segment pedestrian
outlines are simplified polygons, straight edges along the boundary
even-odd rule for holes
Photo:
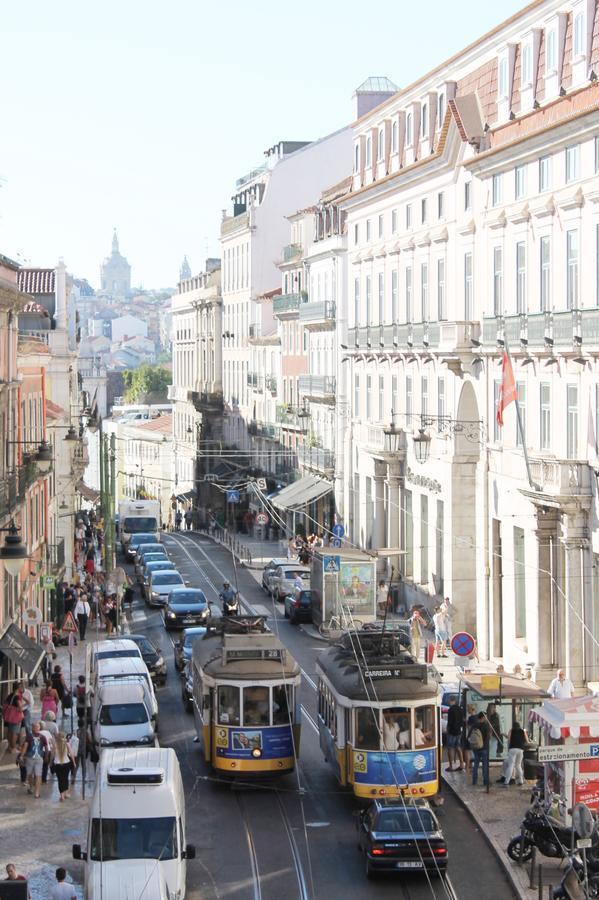
[[[93,575],[95,571],[95,549],[93,545],[94,544],[90,544],[86,553],[85,563],[84,568],[87,574]]]
[[[570,679],[566,677],[565,672],[562,668],[557,671],[557,676],[551,682],[547,690],[548,694],[555,699],[571,699],[574,695],[574,686]]]
[[[380,616],[384,617],[386,611],[389,594],[388,588],[384,579],[382,579],[378,582],[377,595],[377,609]]]
[[[5,881],[27,881],[26,876],[18,873],[16,867],[14,863],[10,863],[6,865],[7,876]],[[27,896],[28,900],[31,900],[31,893],[27,889]]]
[[[466,712],[467,716],[466,721],[466,725],[462,733],[463,738],[462,742],[462,746],[465,764],[467,772],[470,772],[472,767],[472,752],[469,746],[468,735],[470,730],[476,722],[476,710],[474,704],[468,704]]]
[[[116,624],[116,607],[114,597],[116,595],[111,595],[106,597],[102,606],[102,611],[106,627],[107,635],[111,635]]]
[[[31,726],[34,701],[31,690],[25,686],[23,682],[20,683],[23,716],[22,725],[26,730],[30,730]]]
[[[187,531],[190,531],[192,527],[192,522],[193,516],[192,509],[188,508],[185,513],[185,523]]]
[[[123,604],[128,605],[131,610],[133,604],[134,596],[134,589],[129,582],[124,589],[123,598]]]
[[[32,724],[31,732],[27,733],[24,740],[19,747],[19,755],[24,760],[26,768],[28,780],[28,794],[35,793],[35,798],[39,799],[40,795],[41,781],[44,758],[49,755],[50,749],[46,737],[41,734],[41,722],[36,722]]]
[[[409,621],[410,625],[410,651],[415,660],[419,660],[421,646],[422,630],[426,623],[425,622],[418,609],[414,608],[413,607]]]
[[[47,713],[52,712],[56,716],[58,709],[58,705],[60,698],[57,691],[53,686],[50,678],[40,692],[41,710],[41,715],[44,720]]]
[[[86,684],[84,675],[80,675],[78,678],[78,682],[75,688],[76,713],[78,718],[83,718],[85,714],[85,710],[87,698]]]
[[[56,648],[51,636],[45,635],[42,639],[42,643],[45,653],[44,659],[42,665],[43,676],[46,683],[51,676],[53,665],[53,661],[56,657]]]
[[[42,784],[47,783],[48,771],[54,747],[54,742],[59,730],[55,720],[55,715],[51,712],[47,712],[41,725],[41,733],[45,736],[49,746],[49,754],[44,760],[42,771]]]
[[[524,750],[528,743],[529,739],[527,733],[522,727],[519,721],[515,720],[508,735],[508,752],[503,764],[502,776],[497,781],[505,787],[509,787],[513,775],[518,785],[524,785],[523,758]]]
[[[66,882],[66,870],[62,867],[58,867],[55,872],[56,884],[52,889],[48,897],[48,900],[77,900],[75,890],[72,884]]]
[[[53,771],[57,778],[60,797],[60,803],[69,798],[69,777],[75,766],[75,760],[70,746],[63,732],[59,732],[56,738],[53,761]]]
[[[501,723],[499,715],[497,711],[496,704],[492,703],[488,703],[486,715],[490,728],[490,734],[496,743],[496,749],[494,758],[499,758],[503,757],[504,748],[503,741],[503,735],[501,729]]]
[[[3,706],[3,718],[7,731],[8,748],[10,752],[15,752],[17,743],[21,730],[24,716],[22,695],[20,687],[20,682],[13,682],[12,689]]]
[[[484,712],[479,712],[468,734],[468,738],[469,746],[473,753],[472,774],[472,785],[475,786],[478,781],[478,774],[479,764],[482,769],[483,784],[488,788],[489,784],[489,747],[490,729]]]
[[[64,695],[69,692],[68,691],[67,685],[60,665],[56,665],[51,678],[51,685],[57,694],[62,705]]]
[[[458,704],[455,696],[450,696],[448,704],[446,741],[447,753],[449,764],[446,769],[448,771],[464,771],[464,761],[462,749],[462,734],[464,723],[464,713],[462,707]],[[454,766],[457,761],[458,765]]]
[[[446,657],[446,643],[448,638],[446,628],[446,620],[440,606],[434,608],[433,620],[435,645],[435,653],[440,657]]]
[[[176,532],[181,530],[181,525],[183,517],[181,512],[178,508],[175,515],[175,528]]]
[[[91,614],[91,608],[86,595],[84,592],[77,601],[74,612],[79,628],[79,637],[81,641],[85,640],[86,629],[89,618]]]

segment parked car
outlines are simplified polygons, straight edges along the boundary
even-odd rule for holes
[[[459,683],[447,683],[442,685],[441,712],[441,728],[443,743],[445,743],[447,728],[447,718],[449,706],[449,701],[451,697],[454,697],[459,704],[460,688]]]
[[[180,573],[173,568],[169,570],[159,570],[150,573],[146,589],[146,600],[152,606],[165,606],[168,600],[169,595],[174,588],[184,586],[185,582]]]
[[[193,713],[193,678],[191,666],[190,664],[186,664],[183,672],[182,683],[182,699],[185,711],[190,714]]]
[[[292,594],[299,585],[297,582],[297,575],[301,580],[302,584],[302,588],[309,588],[311,571],[310,567],[287,563],[276,569],[270,580],[270,591],[274,600],[283,601],[288,594]]]
[[[143,544],[154,543],[156,542],[156,534],[141,532],[132,536],[126,548],[125,554],[127,561],[132,562],[134,561],[137,553],[137,548]]]
[[[300,621],[312,622],[312,593],[310,589],[307,590],[296,588],[295,592],[286,596],[284,600],[284,616],[290,620],[291,624],[296,624]]]
[[[262,578],[262,587],[267,593],[271,593],[270,582],[270,578],[274,575],[277,568],[289,564],[289,560],[285,558],[272,558],[263,569]]]
[[[166,683],[167,675],[167,666],[160,647],[154,644],[147,636],[140,634],[128,634],[127,639],[134,642],[138,647],[152,679],[156,684],[163,685]]]
[[[169,594],[167,603],[163,612],[164,625],[166,630],[191,626],[204,625],[209,618],[210,610],[208,602],[203,591],[193,588],[175,587]]]
[[[174,643],[174,658],[175,668],[182,673],[186,664],[191,660],[192,654],[192,649],[194,641],[202,637],[206,632],[206,627],[197,627],[185,628],[182,637]]]
[[[366,874],[369,878],[378,871],[413,871],[442,872],[447,868],[448,855],[446,843],[437,819],[429,805],[424,802],[409,803],[404,800],[376,800],[360,813],[358,819],[359,847],[364,855]]]
[[[158,559],[164,559],[168,560],[168,555],[166,549],[163,544],[157,543],[141,544],[136,554],[135,561],[135,571],[138,578],[140,577],[143,566],[146,560],[152,556]]]
[[[166,571],[173,571],[173,563],[168,560],[162,559],[148,561],[144,567],[142,574],[142,580],[140,586],[141,595],[147,600],[148,598],[148,586],[151,572]]]

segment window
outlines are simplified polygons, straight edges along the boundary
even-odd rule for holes
[[[421,263],[421,320],[424,322],[428,321],[429,317],[428,286],[428,263]]]
[[[354,171],[355,173],[359,172],[360,164],[360,150],[359,145],[360,144],[356,143],[354,149]]]
[[[396,234],[398,225],[398,210],[393,208],[391,215],[391,230],[392,234]]]
[[[522,86],[528,86],[532,81],[532,49],[531,45],[527,43],[522,46],[521,71],[521,80]]]
[[[421,381],[421,416],[426,417],[428,416],[428,376],[422,376]]]
[[[397,121],[392,122],[391,137],[391,153],[397,153],[398,147],[398,126]]]
[[[360,415],[360,375],[356,372],[354,380],[354,413],[359,419]]]
[[[540,450],[551,450],[551,389],[549,383],[540,383]]]
[[[516,243],[516,272],[517,278],[516,290],[517,312],[522,313],[526,311],[526,245],[524,241]]]
[[[366,158],[365,163],[367,168],[372,165],[372,139],[369,135],[366,140]]]
[[[472,257],[472,253],[468,252],[464,254],[464,311],[465,321],[471,321],[473,313],[473,280]]]
[[[498,89],[500,98],[506,98],[508,95],[508,59],[504,56],[499,60],[498,75]]]
[[[421,584],[427,584],[429,575],[428,571],[429,567],[428,556],[428,497],[425,493],[421,495],[420,536],[421,551],[420,558],[421,565],[420,580]]]
[[[526,384],[523,382],[517,382],[517,394],[518,404],[520,409],[521,433],[520,428],[517,423],[516,432],[516,446],[523,446],[523,444],[526,440]]]
[[[428,138],[428,104],[424,103],[422,106],[421,115],[421,137],[424,139]]]
[[[546,69],[547,72],[555,71],[557,62],[556,51],[556,34],[554,29],[552,29],[546,33],[546,51],[545,55]]]
[[[444,217],[444,193],[440,191],[437,195],[437,215],[440,220]]]
[[[514,527],[514,587],[515,609],[515,635],[518,640],[526,637],[526,584],[524,530],[518,527]]]
[[[354,280],[354,324],[357,328],[360,323],[360,280],[357,276]]]
[[[372,376],[367,374],[366,383],[366,419],[369,423],[371,421],[372,413]]]
[[[543,192],[549,190],[551,187],[551,156],[544,156],[539,159],[539,191]]]
[[[494,384],[494,402],[493,411],[494,411],[493,418],[493,427],[494,433],[493,438],[495,442],[499,442],[501,438],[501,427],[498,423],[495,413],[498,407],[501,386],[501,382],[495,379]]]
[[[383,273],[378,273],[378,321],[381,326],[384,322],[384,277]]]
[[[381,238],[384,236],[384,218],[382,214],[378,216],[378,237]]]
[[[366,325],[369,326],[372,324],[372,300],[371,281],[371,277],[369,274],[366,278]]]
[[[412,208],[411,204],[407,204],[406,207],[406,228],[410,228],[412,224]]]
[[[551,240],[549,236],[543,236],[540,240],[540,297],[541,311],[548,311],[551,307]]]
[[[567,459],[578,459],[578,389],[577,385],[570,384],[566,386],[567,400]]]
[[[421,223],[424,224],[427,222],[427,199],[422,197],[421,204]]]
[[[392,395],[391,399],[392,403],[391,410],[392,418],[392,422],[394,422],[394,417],[397,413],[399,409],[398,382],[398,376],[393,374],[392,379]]]
[[[502,314],[503,308],[503,252],[501,246],[496,246],[493,251],[493,288],[494,314],[497,316]]]
[[[293,709],[293,690],[291,685],[280,684],[273,686],[272,690],[273,710],[273,725],[283,725],[292,723]]]
[[[378,161],[384,161],[384,143],[385,145],[384,136],[384,129],[380,128],[378,132]]]
[[[438,378],[437,395],[437,413],[439,420],[439,431],[443,430],[443,420],[445,416],[446,405],[445,400],[445,380],[442,376]]]
[[[437,499],[436,539],[436,565],[437,589],[442,596],[444,592],[443,582],[444,576],[444,501]]]
[[[579,177],[579,160],[580,150],[579,145],[573,145],[566,148],[566,183],[569,183],[575,180]]]
[[[384,397],[385,397],[384,384],[384,376],[379,375],[378,398],[378,421],[381,422],[384,420],[385,416]]]
[[[391,285],[391,320],[394,325],[398,320],[398,274],[396,269],[392,270]]]
[[[405,554],[404,558],[405,576],[409,578],[413,577],[413,527],[412,504],[412,492],[408,490],[403,490],[403,531],[405,538]]]
[[[406,322],[412,322],[412,268],[407,266],[405,275],[406,279],[405,292],[406,314]]]
[[[445,113],[445,96],[443,93],[439,93],[437,100],[437,114],[438,128],[442,125]]]
[[[523,198],[525,194],[525,182],[526,170],[524,165],[520,165],[515,168],[515,199],[518,200]]]
[[[235,686],[225,685],[221,685],[218,689],[218,720],[219,724],[232,725],[240,726],[240,695],[239,688]]]
[[[471,209],[471,182],[467,180],[464,184],[464,210],[467,211]]]
[[[406,402],[406,424],[408,428],[411,426],[413,399],[412,375],[407,375],[405,378]]]
[[[243,722],[244,726],[251,725],[259,725],[266,726],[270,724],[269,701],[269,688],[265,686],[254,686],[243,688],[243,701],[244,705],[243,714]]]
[[[579,237],[577,229],[567,231],[567,295],[566,300],[568,309],[577,309],[578,305],[579,287],[578,283],[579,253]]]
[[[501,174],[495,174],[492,178],[492,203],[493,207],[497,206],[501,203],[502,197],[502,178]]]
[[[439,321],[443,321],[446,317],[445,298],[445,259],[441,258],[437,260],[437,313]]]
[[[411,112],[408,112],[406,116],[406,145],[411,147],[413,140],[413,117]]]
[[[584,14],[581,12],[574,17],[574,33],[573,50],[574,56],[583,56],[585,51],[584,44]]]
[[[357,707],[355,711],[355,719],[356,747],[363,750],[379,750],[380,744],[379,710],[369,707]]]
[[[372,233],[371,220],[367,218],[366,223],[366,242],[370,241],[372,237]]]

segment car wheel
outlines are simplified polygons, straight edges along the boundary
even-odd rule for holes
[[[374,876],[374,871],[370,862],[367,856],[365,858],[365,872],[367,879],[372,879]]]

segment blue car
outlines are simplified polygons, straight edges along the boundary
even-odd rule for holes
[[[206,627],[194,627],[184,629],[182,637],[174,645],[174,656],[175,668],[182,673],[186,664],[191,660],[193,644],[196,640],[202,637],[206,632]]]
[[[209,605],[205,595],[200,589],[185,587],[181,585],[171,589],[168,595],[168,600],[163,612],[163,619],[166,630],[185,628],[189,626],[202,626],[206,624],[210,614]],[[160,572],[156,577],[160,578]]]

